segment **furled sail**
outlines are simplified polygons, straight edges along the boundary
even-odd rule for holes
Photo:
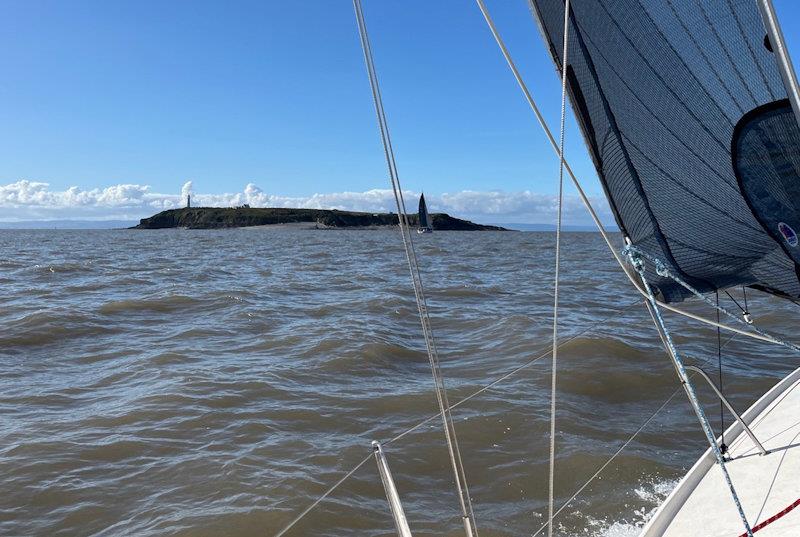
[[[422,193],[419,200],[418,214],[419,220],[419,230],[428,230],[432,229],[430,224],[429,217],[424,196]]]
[[[708,291],[742,284],[794,299],[800,297],[800,125],[788,97],[787,87],[758,5],[768,0],[579,0],[571,3],[567,76],[569,97],[619,227],[635,246],[662,260],[697,289]],[[564,0],[529,0],[560,72],[564,14]],[[650,266],[647,275],[667,301],[678,302],[689,294],[673,281],[658,276]]]

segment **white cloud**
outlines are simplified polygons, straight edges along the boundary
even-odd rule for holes
[[[188,204],[190,201],[190,196],[193,195],[193,181],[188,181],[182,186],[181,193],[181,202],[184,204]]]
[[[0,186],[0,220],[85,219],[138,219],[162,210],[185,206],[187,196],[191,194],[193,206],[235,206],[247,204],[253,207],[295,207],[379,212],[396,211],[395,201],[391,189],[375,189],[362,192],[349,192],[319,193],[304,197],[291,197],[269,194],[253,183],[248,183],[240,193],[206,194],[194,192],[192,181],[187,181],[177,194],[153,193],[148,185],[122,184],[99,189],[83,190],[75,186],[61,191],[51,189],[48,183],[22,180]],[[555,219],[557,205],[556,196],[531,192],[465,191],[438,194],[425,194],[430,210],[485,222],[507,222],[552,223]],[[564,221],[569,224],[591,224],[588,214],[579,199],[574,196],[565,196]],[[609,222],[613,219],[604,197],[592,199],[603,220]],[[404,191],[409,212],[416,211],[417,192]]]

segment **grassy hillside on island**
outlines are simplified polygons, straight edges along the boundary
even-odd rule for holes
[[[240,207],[234,208],[198,207],[167,210],[148,218],[141,219],[135,229],[187,228],[192,229],[217,229],[282,224],[307,223],[322,227],[341,228],[355,228],[398,225],[397,215],[393,213],[374,213],[313,209],[277,208],[260,208]],[[506,231],[503,227],[477,224],[466,220],[455,218],[443,213],[429,214],[434,230],[455,230],[472,231],[495,230]],[[417,214],[409,215],[412,227],[417,225]]]

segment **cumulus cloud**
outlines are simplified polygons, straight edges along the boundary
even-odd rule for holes
[[[380,212],[396,211],[392,190],[376,189],[359,192],[318,193],[303,197],[291,197],[268,193],[253,183],[248,183],[240,193],[207,194],[194,192],[193,181],[187,181],[178,193],[155,193],[148,185],[122,184],[99,189],[83,190],[75,186],[64,190],[53,190],[48,183],[23,180],[0,186],[0,220],[71,219],[138,219],[162,210],[185,206],[187,196],[192,195],[192,206],[239,206],[245,204],[255,207],[291,207]],[[551,223],[555,219],[557,204],[556,196],[532,192],[476,191],[467,190],[440,194],[426,194],[429,210],[477,220],[483,222],[503,222]],[[564,209],[565,224],[589,224],[590,220],[579,198],[566,195]],[[612,221],[608,205],[602,197],[592,199],[604,220]],[[418,192],[404,191],[409,211],[415,211]]]
[[[193,194],[193,181],[188,181],[182,186],[181,193],[181,204],[188,204],[190,200],[189,201],[189,197]]]

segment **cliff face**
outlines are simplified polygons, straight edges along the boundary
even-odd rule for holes
[[[342,228],[350,228],[398,225],[397,215],[392,213],[370,213],[330,210],[281,208],[229,208],[199,207],[168,210],[141,220],[135,229],[183,228],[194,229],[216,229],[292,223],[309,223],[327,227]],[[500,227],[476,224],[472,222],[452,217],[443,213],[430,214],[433,229],[438,230],[461,230],[470,231],[493,230],[506,230]],[[410,215],[411,226],[417,226],[417,215]]]

